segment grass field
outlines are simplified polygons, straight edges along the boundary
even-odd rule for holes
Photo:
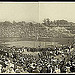
[[[44,41],[42,38],[40,41],[32,40],[30,38],[30,40],[22,38],[0,38],[0,44],[1,44],[11,47],[11,46],[22,47],[22,46],[29,47],[38,47],[39,46],[45,48],[43,47],[47,47],[51,45],[59,45],[64,44],[62,45],[68,44],[72,44],[74,40],[72,39],[74,38],[54,38],[52,39],[54,40],[50,40],[53,38],[47,40],[47,41]],[[49,40],[50,41],[48,41],[48,40]]]

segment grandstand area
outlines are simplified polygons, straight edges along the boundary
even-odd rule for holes
[[[21,41],[28,41],[28,43],[26,42],[28,46],[30,45],[32,47],[30,44],[31,44],[35,47],[41,46],[42,47],[47,47],[47,45],[53,45],[53,42],[58,43],[57,45],[69,45],[74,43],[75,33],[74,34],[75,23],[69,22],[65,20],[57,20],[51,21],[48,19],[44,19],[46,20],[42,22],[44,23],[29,22],[28,23],[24,21],[20,22],[17,22],[13,21],[13,23],[9,22],[10,21],[0,22],[0,29],[1,27],[0,32],[0,39],[2,46],[5,42],[5,45],[9,43],[10,45],[10,42],[12,46],[15,41],[15,45],[14,43],[15,47],[18,41],[19,42],[20,40],[20,44],[21,46],[25,46],[26,45],[22,42],[21,44]],[[48,42],[50,43],[47,43]]]

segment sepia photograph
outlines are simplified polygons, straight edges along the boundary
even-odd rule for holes
[[[9,74],[13,73],[18,74],[41,74],[45,73],[52,74],[75,74],[75,2],[0,2],[0,73],[4,74],[8,73]]]

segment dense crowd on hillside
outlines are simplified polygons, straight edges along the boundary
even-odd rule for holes
[[[12,47],[4,48],[0,48],[0,73],[74,73],[75,71],[75,54],[74,47],[72,46],[65,46],[64,48],[64,46],[59,48],[55,47],[54,49],[50,48],[44,48],[46,49],[42,48],[38,48],[39,53],[38,53],[37,57],[35,54],[35,56],[31,54],[24,54],[25,51],[30,52],[37,52],[36,50],[38,49],[34,48],[30,48],[24,47],[20,48]]]
[[[44,37],[48,37],[48,38],[53,36],[57,34],[56,30],[55,32],[56,27],[59,27],[61,31],[61,27],[62,28],[66,29],[62,32],[65,33],[66,33],[66,35],[62,34],[65,36],[67,35],[68,36],[67,34],[69,34],[68,31],[72,32],[74,35],[75,33],[74,29],[75,31],[75,23],[69,22],[65,20],[55,20],[57,21],[53,20],[55,21],[51,21],[48,19],[44,19],[43,23],[29,22],[28,23],[24,21],[20,22],[15,22],[14,20],[12,24],[10,21],[0,22],[0,29],[1,27],[0,32],[0,37],[22,37],[31,38],[29,37],[34,38],[38,37],[37,36],[41,38]],[[60,31],[59,32],[61,35]]]

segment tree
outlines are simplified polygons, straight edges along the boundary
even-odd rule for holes
[[[56,23],[55,19],[53,23],[56,24]]]
[[[16,23],[17,22],[13,21],[13,24],[16,25]]]
[[[68,24],[68,21],[64,20],[58,20],[56,21],[57,25],[62,24]]]
[[[49,18],[43,20],[43,24],[47,26],[50,26],[50,22],[51,23]]]

